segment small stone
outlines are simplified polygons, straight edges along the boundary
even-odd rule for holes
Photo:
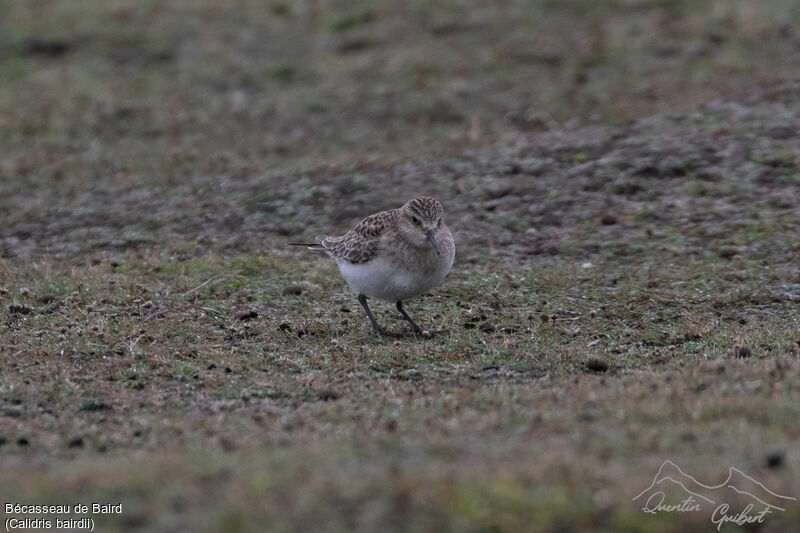
[[[785,459],[785,455],[783,451],[774,451],[767,454],[765,458],[765,464],[768,468],[775,469],[780,468],[784,463]]]
[[[423,330],[421,334],[423,338],[432,338],[432,335],[430,331],[426,329],[424,330]]]
[[[319,400],[326,401],[331,401],[336,400],[340,398],[340,394],[335,391],[329,389],[325,389],[317,392],[317,396]]]
[[[303,290],[302,289],[299,285],[290,285],[288,286],[287,286],[283,289],[282,294],[286,296],[291,295],[298,295],[302,294]]]
[[[53,57],[61,56],[69,52],[72,48],[72,43],[66,40],[60,39],[46,39],[34,37],[23,40],[21,44],[21,54],[28,56]]]
[[[252,309],[250,309],[241,312],[237,314],[237,318],[241,321],[245,321],[257,318],[258,316],[258,312]]]
[[[14,304],[9,306],[9,312],[12,314],[16,314],[27,315],[32,313],[32,309],[24,305]]]
[[[591,358],[586,361],[585,366],[587,369],[593,372],[605,372],[609,369],[609,365],[607,361],[603,359],[597,358]]]

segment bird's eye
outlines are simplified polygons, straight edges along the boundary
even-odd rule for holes
[[[413,223],[417,225],[421,224],[420,223],[420,220],[415,216],[413,216],[412,219]]]
[[[441,226],[442,222],[442,221],[441,217],[440,219],[438,219],[437,223],[437,227]]]

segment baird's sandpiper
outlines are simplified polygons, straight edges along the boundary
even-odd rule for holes
[[[408,201],[402,207],[376,213],[365,218],[346,234],[338,237],[317,236],[317,243],[291,243],[327,253],[338,265],[341,273],[348,285],[357,292],[359,301],[378,336],[388,333],[378,324],[367,303],[368,297],[396,303],[396,308],[410,324],[414,333],[420,334],[424,331],[411,318],[402,307],[402,301],[421,294],[441,284],[453,265],[455,250],[454,240],[450,231],[443,221],[443,208],[441,203],[433,198],[422,196]]]

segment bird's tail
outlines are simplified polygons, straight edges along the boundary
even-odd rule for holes
[[[288,243],[288,245],[295,246],[304,246],[313,251],[325,252],[325,247],[318,243],[298,243],[294,242],[292,243]]]

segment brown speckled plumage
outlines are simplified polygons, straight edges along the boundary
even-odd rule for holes
[[[412,199],[404,206],[411,214],[425,220],[435,220],[443,216],[443,208],[440,202],[431,197],[424,196]]]
[[[394,222],[398,214],[397,208],[370,215],[357,224],[353,229],[344,235],[339,237],[319,236],[315,239],[336,259],[342,259],[354,264],[362,263],[371,259],[378,251],[381,236]]]
[[[422,220],[436,220],[443,216],[443,208],[440,202],[431,197],[425,196],[415,198],[409,201],[400,208],[379,212],[365,218],[346,234],[338,237],[326,236],[317,236],[316,240],[334,259],[346,261],[353,264],[357,264],[367,262],[377,254],[380,248],[382,237],[386,231],[396,225],[398,217],[404,212],[411,217],[417,217]]]

